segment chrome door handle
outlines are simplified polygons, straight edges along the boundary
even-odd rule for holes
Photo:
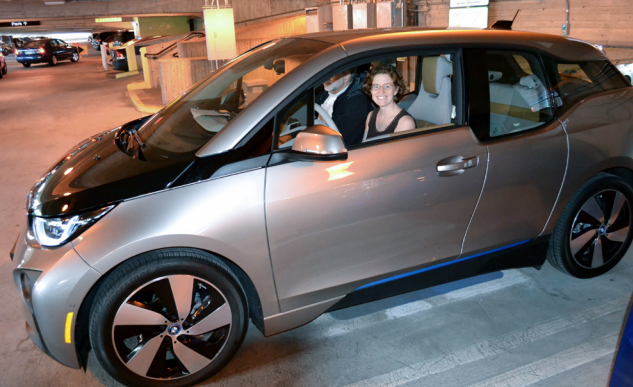
[[[463,173],[465,169],[472,168],[478,165],[478,157],[464,158],[460,156],[453,156],[439,161],[436,166],[436,169],[439,176],[451,176]]]

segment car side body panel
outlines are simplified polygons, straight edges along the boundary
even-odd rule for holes
[[[279,311],[268,251],[263,200],[265,170],[262,168],[144,196],[121,203],[103,218],[93,227],[72,242],[77,251],[95,270],[105,274],[124,261],[145,252],[173,247],[187,247],[200,249],[227,258],[237,265],[249,276],[258,292],[264,316],[275,314]]]
[[[555,120],[544,128],[531,132],[489,143],[489,167],[482,195],[464,241],[463,254],[466,255],[501,246],[534,238],[541,233],[549,217],[559,195],[567,165],[567,141],[565,132],[559,122]]]
[[[340,162],[293,162],[268,167],[266,186],[266,212],[270,250],[282,312],[340,297],[367,283],[457,257],[459,253],[464,234],[480,195],[487,166],[487,148],[478,142],[468,127],[428,133],[385,143],[367,143],[362,147],[349,151],[348,159]],[[479,159],[473,168],[464,169],[462,174],[439,176],[436,168],[439,161],[457,156]]]
[[[569,138],[569,166],[561,192],[560,197],[542,234],[548,234],[553,232],[559,217],[570,199],[583,183],[600,172],[615,168],[625,168],[633,172],[633,87],[599,94],[582,100],[561,116],[560,120],[564,126]]]

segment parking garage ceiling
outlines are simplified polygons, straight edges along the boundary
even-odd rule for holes
[[[56,32],[94,32],[130,28],[133,17],[138,16],[144,17],[153,16],[187,16],[191,18],[202,17],[202,8],[205,4],[205,0],[0,0],[0,35],[46,34]],[[114,18],[121,18],[120,22],[97,21],[97,19]],[[12,22],[25,25],[11,26]]]

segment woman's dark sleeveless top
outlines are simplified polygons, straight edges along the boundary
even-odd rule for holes
[[[376,127],[376,123],[377,115],[380,109],[379,108],[372,111],[368,127],[367,139],[381,135],[393,133],[397,127],[400,119],[405,116],[411,116],[406,110],[402,109],[394,118],[384,131],[378,131]]]

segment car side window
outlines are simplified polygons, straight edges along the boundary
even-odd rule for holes
[[[583,98],[599,93],[628,87],[627,83],[619,73],[615,67],[606,60],[569,62],[549,56],[544,57],[550,79],[553,86],[553,93],[557,111],[561,113],[568,109]]]
[[[471,125],[481,139],[492,139],[537,128],[553,119],[553,111],[545,77],[537,56],[531,53],[523,52],[488,50],[469,50],[467,67],[471,67],[469,84],[478,101],[471,100],[471,111],[476,105],[480,119],[471,120]],[[487,82],[480,81],[483,76],[487,76]],[[485,57],[485,61],[480,60]]]
[[[315,124],[315,120],[310,118],[313,114],[314,109],[310,105],[312,89],[309,89],[309,92],[305,93],[297,102],[293,103],[286,109],[279,113],[278,128],[277,133],[278,133],[276,146],[278,149],[291,148],[298,133],[305,129],[309,126]],[[316,124],[323,124],[325,123],[317,121]]]
[[[419,132],[455,126],[462,118],[457,116],[457,112],[461,110],[461,98],[456,96],[461,93],[461,79],[453,80],[455,51],[430,55],[382,55],[355,62],[348,68],[333,68],[331,72],[316,79],[304,96],[296,99],[277,115],[275,149],[281,149],[293,147],[294,139],[299,132],[311,125],[324,125],[336,130],[340,133],[347,148],[366,143]],[[392,127],[385,124],[376,127],[375,133],[369,133],[370,113],[379,106],[373,100],[372,84],[365,84],[372,70],[380,68],[388,69],[401,78],[396,82],[399,86],[393,100],[410,122],[410,126],[395,129],[399,121]]]

